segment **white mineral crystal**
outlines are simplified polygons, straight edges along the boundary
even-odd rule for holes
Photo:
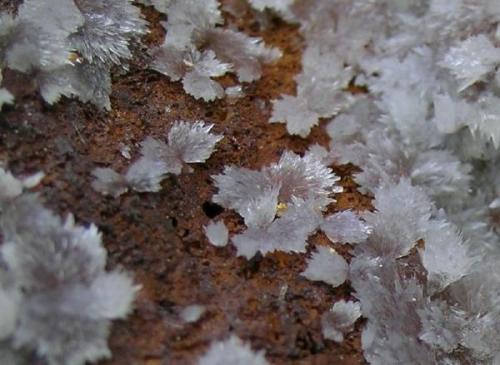
[[[226,226],[222,220],[216,222],[211,221],[208,225],[204,227],[205,235],[206,233],[207,238],[211,244],[217,247],[222,247],[227,245],[228,241],[229,234],[228,230]]]
[[[345,243],[360,243],[366,240],[371,231],[370,227],[360,220],[360,219],[356,214],[348,210],[342,212],[336,213],[325,218],[324,222],[322,223],[320,227],[332,242]]]
[[[195,304],[186,307],[180,312],[180,316],[182,320],[186,323],[193,323],[198,321],[202,316],[205,313],[206,309],[203,305]]]
[[[336,287],[343,284],[347,278],[348,272],[348,264],[344,258],[333,249],[325,246],[319,246],[315,252],[313,252],[312,256],[308,263],[306,270],[301,275],[312,281],[322,281],[334,287]]]
[[[355,302],[342,300],[335,303],[331,309],[323,314],[322,319],[322,331],[324,337],[339,343],[343,342],[345,334],[353,330],[354,324],[361,315],[361,310],[359,302]]]
[[[249,344],[245,343],[236,336],[232,334],[227,340],[218,342],[213,342],[208,350],[198,361],[198,365],[267,365],[269,364],[265,358],[264,351],[258,351],[254,352],[251,348]]]

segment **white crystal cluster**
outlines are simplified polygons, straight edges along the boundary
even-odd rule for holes
[[[204,228],[205,233],[209,242],[213,245],[217,247],[222,247],[227,245],[229,238],[229,233],[228,229],[225,224],[221,219],[220,221],[216,222],[211,222],[206,226]]]
[[[49,365],[80,365],[112,356],[106,342],[110,332],[111,320],[126,317],[138,288],[128,274],[118,271],[106,271],[106,252],[102,245],[102,236],[95,225],[84,227],[76,225],[72,214],[63,220],[44,207],[36,194],[24,192],[27,188],[35,187],[43,177],[42,173],[18,180],[9,172],[0,167],[0,228],[2,239],[0,254],[0,364],[35,364],[42,360]]]
[[[26,0],[20,6],[16,15],[5,13],[0,14],[0,68],[7,68],[32,75],[44,99],[50,104],[59,100],[61,96],[76,97],[84,102],[91,102],[102,108],[110,109],[111,78],[110,73],[113,66],[126,67],[126,62],[132,58],[131,45],[147,32],[146,21],[140,16],[140,10],[128,0],[110,0],[103,2],[99,0],[52,0],[48,1]]]
[[[499,213],[500,201],[500,73],[500,5],[496,0],[338,1],[319,0],[315,1],[292,1],[256,1],[256,9],[270,9],[299,24],[305,43],[302,73],[297,75],[297,96],[285,95],[275,102],[271,122],[286,122],[289,133],[305,137],[320,118],[337,115],[326,127],[331,140],[328,157],[339,163],[352,163],[362,169],[354,175],[361,191],[373,196],[374,211],[361,214],[368,231],[358,237],[365,242],[355,245],[348,275],[367,323],[363,330],[362,343],[366,361],[374,364],[492,364],[500,358],[500,265]],[[329,218],[331,227],[353,227],[346,217]],[[324,332],[334,340],[341,340],[342,331],[332,330],[332,325],[324,322]],[[331,234],[326,226],[325,233],[342,242],[342,235],[352,236],[349,230]],[[349,85],[367,91],[353,95],[346,90]],[[343,315],[349,319],[349,311],[342,309]],[[320,278],[321,272],[307,270]]]
[[[262,73],[261,64],[273,62],[280,57],[281,53],[278,49],[266,47],[260,38],[252,38],[241,32],[222,27],[223,20],[219,0],[151,0],[157,10],[166,14],[168,19],[164,24],[167,33],[163,44],[150,52],[153,58],[151,68],[167,76],[173,81],[181,81],[186,92],[196,98],[211,101],[225,96],[225,90],[221,84],[213,79],[229,73],[235,74],[239,82],[251,82],[260,78]],[[234,93],[231,88],[228,93]]]
[[[231,335],[227,340],[212,343],[208,350],[198,361],[197,365],[267,365],[269,364],[265,358],[264,351],[260,351],[254,352],[251,348],[249,344],[245,343],[235,335]]]
[[[48,1],[26,0],[20,6],[16,14],[0,13],[0,71],[6,68],[31,75],[43,98],[50,104],[57,102],[62,96],[75,97],[84,102],[90,102],[104,109],[110,110],[111,76],[112,70],[127,71],[127,62],[132,59],[134,46],[140,45],[140,37],[146,34],[149,30],[139,8],[130,0],[52,0]],[[266,47],[261,39],[250,37],[241,32],[224,27],[219,1],[186,0],[141,1],[168,15],[168,20],[162,23],[167,32],[164,44],[148,51],[152,55],[151,68],[166,75],[173,81],[181,80],[186,92],[198,99],[212,101],[225,95],[225,89],[214,79],[229,73],[235,74],[239,82],[247,83],[260,79],[262,72],[262,63],[271,63],[282,55],[278,49]],[[13,98],[8,89],[0,88],[0,105],[13,102]],[[233,95],[237,89],[233,86],[228,86],[228,95]]]
[[[350,301],[340,300],[334,304],[332,308],[322,316],[323,336],[336,342],[341,343],[344,339],[344,335],[352,330],[356,321],[361,315],[361,309],[359,303]]]
[[[141,157],[131,164],[125,173],[121,174],[110,168],[96,168],[92,173],[95,179],[92,183],[93,189],[105,195],[117,197],[125,193],[130,189],[139,192],[157,192],[161,190],[161,182],[169,173],[179,175],[187,163],[201,163],[206,161],[214,151],[216,145],[224,136],[210,133],[213,126],[202,121],[196,121],[192,123],[181,121],[174,122],[167,135],[165,141],[148,136],[141,144]]]
[[[285,95],[273,102],[273,111],[270,122],[277,122],[286,123],[287,131],[291,134],[307,137],[312,127],[317,124],[320,118],[331,117],[350,104],[353,98],[350,94],[343,91],[348,85],[353,76],[352,68],[344,66],[343,60],[330,50],[325,50],[317,45],[311,45],[304,50],[302,66],[302,72],[296,76],[297,96]]]
[[[278,162],[264,167],[259,171],[227,165],[222,174],[212,176],[218,191],[211,200],[226,208],[234,210],[244,218],[247,229],[230,237],[239,255],[250,259],[258,253],[267,254],[275,251],[305,253],[309,236],[319,230],[323,231],[332,242],[343,244],[347,243],[360,244],[365,241],[372,231],[371,226],[352,211],[343,211],[326,216],[322,215],[328,205],[335,202],[334,194],[342,192],[342,188],[337,184],[339,179],[328,166],[329,160],[328,151],[317,145],[313,145],[302,157],[290,151],[285,151]],[[308,261],[302,276],[312,281],[321,281],[333,287],[341,285],[348,279],[349,267],[347,261],[332,248],[325,246],[319,246]],[[344,313],[342,308],[339,313],[330,315],[323,323],[326,338],[341,342],[344,334],[352,330],[354,323],[359,316],[359,303],[349,303],[357,309],[357,315],[352,311]],[[218,242],[227,242],[228,230],[222,222],[208,224],[205,230],[209,242],[217,246],[224,246]],[[346,316],[353,320],[344,320]]]
[[[278,162],[264,167],[259,171],[233,166],[226,166],[222,174],[212,176],[218,191],[211,200],[226,208],[235,210],[244,220],[247,229],[231,238],[232,243],[236,246],[239,255],[250,259],[258,252],[264,254],[275,251],[294,252],[305,252],[308,237],[318,229],[324,220],[322,213],[330,203],[334,202],[333,195],[342,191],[342,187],[336,184],[339,179],[312,148],[302,157],[290,151],[285,151]],[[358,228],[363,231],[367,228],[360,223]]]
[[[312,281],[322,281],[334,287],[336,287],[344,283],[347,278],[348,272],[348,264],[345,259],[334,250],[324,246],[320,246],[313,254],[311,258],[308,262],[308,265],[306,269],[302,274],[303,276]]]

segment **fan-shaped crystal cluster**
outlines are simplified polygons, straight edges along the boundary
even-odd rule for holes
[[[110,168],[97,168],[92,172],[95,178],[92,183],[93,189],[105,195],[117,197],[131,189],[138,192],[156,192],[161,190],[161,182],[168,173],[181,174],[184,164],[205,162],[213,152],[217,143],[221,140],[223,136],[210,133],[213,126],[202,121],[197,121],[190,123],[183,121],[175,121],[168,133],[165,141],[150,137],[146,138],[141,144],[141,157],[131,164],[125,174],[120,174]]]
[[[366,240],[354,246],[348,277],[360,302],[362,315],[368,319],[362,338],[365,359],[374,364],[487,364],[498,361],[500,351],[498,326],[499,258],[498,214],[499,188],[500,95],[498,67],[500,63],[499,31],[500,7],[496,1],[467,0],[452,2],[438,0],[424,1],[296,1],[290,2],[260,1],[253,5],[260,10],[266,8],[298,24],[305,40],[302,72],[297,77],[296,96],[284,95],[275,102],[271,122],[286,122],[289,133],[305,137],[320,118],[337,115],[326,127],[332,142],[327,157],[338,163],[353,163],[362,169],[354,175],[361,191],[373,196],[374,211],[360,214],[367,231],[357,238]],[[321,226],[329,237],[341,242],[350,231],[332,232],[336,227],[355,227],[357,223],[348,223],[349,215],[328,218]],[[329,323],[324,324],[324,333],[336,341],[344,335]],[[308,272],[320,278],[320,271],[307,268]],[[366,91],[352,95],[349,91],[356,88]]]
[[[151,51],[153,59],[151,68],[167,76],[173,81],[182,81],[184,90],[195,98],[210,101],[221,98],[226,94],[223,86],[213,79],[233,72],[237,77],[239,82],[251,82],[260,78],[262,74],[261,64],[273,62],[281,56],[279,49],[266,47],[261,39],[249,37],[243,33],[221,27],[223,20],[219,2],[215,0],[204,1],[194,0],[173,0],[169,1],[151,1],[159,11],[167,14],[168,18],[164,25],[167,33],[164,43],[159,47]]]
[[[44,99],[51,104],[59,100],[61,96],[75,96],[84,102],[91,102],[102,108],[110,109],[111,77],[110,73],[113,66],[126,67],[126,62],[132,58],[131,46],[143,35],[147,33],[146,21],[141,17],[139,9],[128,0],[111,0],[103,2],[96,0],[53,0],[49,1],[27,0],[20,6],[16,15],[2,14],[0,24],[0,64],[2,68],[8,68],[32,75]]]
[[[72,214],[63,220],[44,207],[36,194],[24,192],[27,188],[34,187],[43,178],[43,174],[37,174],[20,180],[0,167],[0,228],[3,240],[0,250],[0,310],[2,314],[0,321],[0,358],[4,364],[28,364],[36,362],[35,357],[42,359],[51,365],[69,364],[78,365],[112,356],[106,342],[110,331],[111,320],[125,317],[131,311],[131,305],[137,289],[129,275],[119,271],[106,271],[106,252],[102,245],[102,237],[96,226],[83,227],[76,225]]]

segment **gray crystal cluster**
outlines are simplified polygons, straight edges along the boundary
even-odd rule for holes
[[[5,13],[0,15],[0,68],[7,68],[31,75],[39,89],[42,96],[49,104],[53,104],[63,96],[76,97],[84,102],[91,102],[101,108],[110,109],[111,73],[112,67],[126,68],[128,60],[132,58],[131,48],[147,30],[146,22],[142,17],[139,9],[128,0],[110,0],[103,2],[99,0],[52,0],[48,1],[26,0],[20,6],[16,15]]]
[[[222,174],[212,176],[219,192],[213,196],[212,200],[226,208],[233,209],[244,218],[247,229],[231,238],[240,256],[251,258],[258,252],[264,254],[278,250],[286,252],[306,252],[307,238],[318,229],[323,219],[322,212],[326,206],[334,201],[333,195],[342,191],[341,187],[335,184],[339,179],[330,168],[326,166],[318,155],[311,151],[302,156],[286,150],[279,161],[263,168],[259,171],[233,166],[226,166]]]
[[[44,175],[38,174],[21,179],[16,178],[9,172],[0,167],[0,230],[2,237],[0,252],[0,364],[34,364],[41,360],[50,365],[82,365],[89,361],[93,361],[112,356],[107,344],[112,319],[126,318],[131,309],[131,305],[138,288],[129,275],[122,271],[106,271],[106,252],[102,244],[101,234],[95,225],[85,227],[76,225],[73,216],[69,215],[63,220],[42,205],[37,194],[24,191],[29,188],[36,186]]]
[[[111,109],[110,96],[112,70],[126,71],[142,36],[149,32],[148,25],[142,16],[139,8],[129,0],[53,0],[49,1],[25,0],[16,14],[0,13],[0,69],[11,69],[31,75],[43,98],[50,104],[57,102],[62,96],[75,97],[84,102],[90,102],[104,109]],[[243,33],[224,27],[219,1],[181,0],[142,1],[148,5],[152,5],[159,11],[167,14],[168,20],[163,24],[167,32],[164,44],[148,51],[151,55],[151,68],[166,75],[173,81],[182,80],[185,91],[196,98],[211,101],[224,96],[226,91],[214,78],[233,72],[240,82],[248,83],[260,79],[262,72],[262,63],[270,63],[279,58],[281,53],[278,49],[266,47],[261,39],[249,37]],[[14,101],[7,89],[0,88],[0,105]],[[234,86],[228,86],[228,95],[234,94]]]
[[[165,1],[155,0],[151,2],[157,10],[167,14],[168,19],[164,25],[167,32],[164,42],[161,46],[151,51],[153,59],[151,64],[151,68],[167,76],[173,81],[181,81],[186,92],[196,98],[206,101],[212,101],[225,96],[225,89],[220,83],[213,79],[229,73],[235,74],[239,82],[251,82],[260,78],[262,74],[261,64],[273,62],[281,56],[279,49],[266,47],[261,39],[250,37],[241,32],[222,27],[223,20],[219,0],[171,0]]]
[[[367,231],[358,231],[347,276],[359,301],[362,316],[368,319],[361,336],[365,359],[372,364],[492,364],[500,360],[499,283],[500,244],[498,219],[499,197],[500,92],[498,67],[500,63],[500,4],[496,1],[463,0],[452,2],[439,0],[397,1],[296,1],[258,1],[254,6],[259,10],[265,9],[298,24],[305,41],[302,72],[296,77],[297,95],[284,95],[276,101],[270,122],[285,122],[289,133],[305,137],[320,118],[335,116],[325,128],[331,139],[330,148],[325,158],[337,163],[352,163],[362,168],[354,177],[361,191],[373,197],[374,211],[360,214]],[[341,241],[357,223],[348,223],[349,216],[330,217],[321,225],[328,237]],[[325,313],[324,335],[338,341],[343,335]],[[323,271],[316,267],[305,270],[316,278],[334,270],[330,264]],[[311,263],[327,261],[326,257],[313,256]],[[366,92],[351,94],[352,88],[360,88]],[[342,316],[349,317],[348,309],[342,309]]]
[[[215,146],[224,136],[210,133],[213,126],[202,121],[197,121],[190,123],[183,121],[175,121],[164,140],[148,137],[141,143],[141,157],[131,164],[125,173],[121,174],[110,168],[96,168],[92,173],[95,179],[92,183],[93,189],[105,195],[110,195],[114,197],[118,197],[130,189],[139,192],[156,192],[161,190],[161,182],[169,173],[179,175],[186,163],[201,163],[206,161],[215,149]]]

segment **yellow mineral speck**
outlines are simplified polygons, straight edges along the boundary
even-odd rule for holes
[[[68,57],[68,61],[73,65],[78,64],[83,62],[83,58],[76,52],[70,52]]]
[[[277,205],[277,211],[276,213],[278,217],[282,216],[287,210],[288,209],[288,205],[286,203],[280,202]]]

